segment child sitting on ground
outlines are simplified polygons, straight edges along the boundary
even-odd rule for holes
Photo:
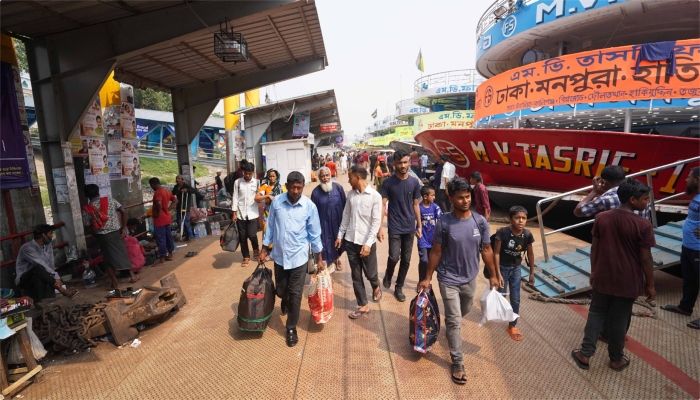
[[[428,260],[432,244],[435,227],[442,213],[440,207],[434,203],[436,195],[434,189],[428,186],[423,186],[421,189],[422,201],[419,206],[421,217],[422,235],[417,242],[419,257],[419,281],[424,279],[427,271]]]
[[[534,285],[535,269],[533,248],[534,238],[531,232],[525,228],[528,213],[524,207],[515,205],[509,209],[510,226],[506,226],[498,229],[494,236],[495,241],[493,240],[495,264],[499,271],[499,280],[505,284],[499,290],[503,293],[509,289],[510,303],[515,313],[519,315],[521,270],[522,256],[523,252],[527,252],[527,262],[529,269],[529,285]],[[517,320],[510,322],[507,331],[511,338],[516,341],[521,341],[524,337],[516,326]]]

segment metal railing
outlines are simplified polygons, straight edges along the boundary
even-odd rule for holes
[[[536,210],[543,250],[544,260],[549,262],[549,257],[546,237],[553,234],[563,232],[594,223],[594,219],[590,219],[585,221],[546,232],[543,221],[542,205],[547,203],[579,193],[593,189],[592,184],[585,187],[550,197],[541,199],[536,203]],[[659,171],[677,166],[700,161],[700,156],[678,161],[635,173],[626,176],[629,178],[646,175],[647,185],[651,188],[650,193],[650,204],[652,223],[654,227],[657,227],[656,205],[682,196],[686,193],[679,193],[656,200],[654,196],[653,174]]]

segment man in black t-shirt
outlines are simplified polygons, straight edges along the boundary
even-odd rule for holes
[[[411,258],[414,234],[418,238],[422,237],[419,204],[422,198],[420,192],[420,182],[415,178],[410,176],[408,172],[410,161],[409,155],[399,150],[394,153],[394,175],[384,180],[380,192],[383,199],[383,210],[387,207],[389,243],[389,254],[383,284],[386,289],[390,288],[395,266],[401,260],[395,286],[394,297],[402,303],[406,299],[402,290],[409,267]],[[383,241],[384,235],[383,229],[380,229],[379,239]]]

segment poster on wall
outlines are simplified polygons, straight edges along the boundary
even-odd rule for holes
[[[129,140],[122,140],[121,162],[122,164],[122,176],[126,178],[134,176],[134,171],[138,164],[138,153],[136,149],[137,141]]]
[[[121,155],[119,154],[113,155],[115,154],[108,154],[107,161],[108,159],[109,176],[111,180],[118,179],[122,179],[122,166]]]
[[[91,138],[89,142],[89,146],[88,151],[90,170],[93,175],[108,174],[107,156],[107,152],[104,140],[95,138]]]
[[[57,203],[61,204],[65,204],[69,202],[69,192],[66,175],[66,172],[64,168],[53,168],[52,171],[53,184],[56,195],[56,199]]]
[[[120,109],[120,123],[122,131],[122,138],[136,138],[136,133],[137,129],[136,125],[135,112],[133,98],[133,87],[126,85],[121,85],[120,90],[120,96],[121,100]]]
[[[2,145],[0,149],[0,185],[4,189],[29,187],[31,183],[29,176],[29,168],[27,158],[27,136],[23,132],[15,89],[13,68],[10,64],[2,62],[1,71],[1,82],[0,89],[3,100],[0,104],[1,115]]]
[[[304,111],[306,112],[294,113],[294,120],[292,137],[296,138],[300,138],[305,137],[309,134],[310,122],[310,111]]]
[[[103,116],[104,129],[106,133],[108,139],[117,139],[122,137],[122,131],[120,121],[120,112],[121,106],[109,106],[104,109]]]
[[[86,136],[102,138],[104,133],[101,109],[99,99],[97,96],[93,101],[91,105],[85,113],[82,120],[79,125],[80,131],[80,136]]]

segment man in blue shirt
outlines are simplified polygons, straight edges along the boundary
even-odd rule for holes
[[[688,316],[692,315],[693,309],[698,296],[700,285],[700,167],[696,167],[691,170],[688,176],[686,183],[686,192],[689,196],[693,196],[689,205],[687,217],[683,226],[683,230],[681,256],[681,266],[683,282],[682,291],[682,297],[678,305],[672,304],[662,306],[662,309]],[[696,319],[688,323],[687,326],[694,329],[700,329],[700,319]]]
[[[319,270],[325,269],[325,264],[321,254],[323,247],[321,237],[321,228],[317,208],[310,199],[301,195],[304,188],[304,177],[300,172],[294,171],[288,175],[286,184],[287,192],[277,196],[270,205],[267,227],[263,239],[263,247],[259,258],[261,262],[266,262],[269,254],[275,264],[275,279],[277,295],[282,299],[281,306],[282,315],[288,314],[286,325],[286,342],[289,347],[295,346],[298,341],[296,326],[298,322],[303,289],[309,255],[309,245],[315,257]]]

